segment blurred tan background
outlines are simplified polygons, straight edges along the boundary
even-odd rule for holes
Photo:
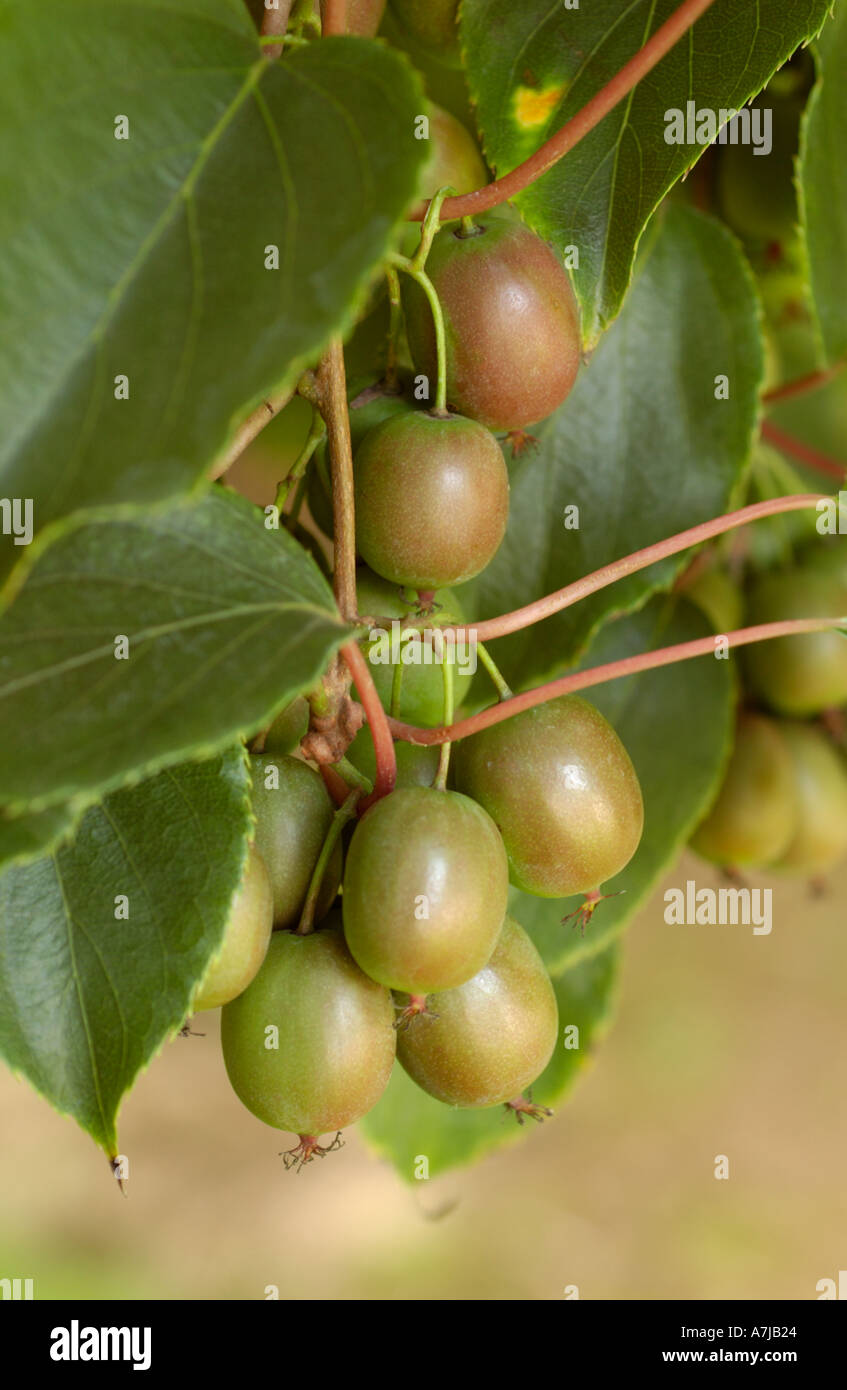
[[[799,882],[774,883],[774,932],[758,938],[746,927],[674,927],[664,924],[661,890],[633,924],[626,939],[618,1016],[609,1037],[557,1116],[480,1165],[410,1188],[347,1131],[344,1150],[296,1174],[285,1172],[278,1154],[288,1137],[266,1128],[243,1109],[227,1083],[217,1039],[217,1015],[201,1015],[196,1024],[207,1036],[173,1040],[142,1077],[121,1112],[121,1144],[130,1161],[129,1197],[122,1200],[103,1157],[72,1122],[55,1114],[21,1081],[0,1070],[0,1103],[5,1141],[0,1148],[0,1276],[34,1277],[36,1298],[262,1299],[271,1284],[283,1299],[560,1299],[570,1283],[587,1299],[817,1298],[816,1282],[847,1266],[847,1025],[844,1006],[847,959],[846,868],[817,899]],[[715,871],[687,856],[663,886],[717,886]],[[730,1159],[729,1181],[712,1176],[719,1153]]]

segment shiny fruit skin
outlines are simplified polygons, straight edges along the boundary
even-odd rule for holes
[[[447,341],[447,400],[451,408],[497,431],[522,430],[551,414],[567,397],[576,380],[581,354],[578,308],[567,274],[550,248],[531,231],[507,217],[485,213],[474,234],[467,235],[460,224],[450,224],[437,234],[425,266],[443,308]],[[417,372],[427,374],[434,394],[437,369],[433,320],[424,292],[413,281],[404,276],[403,296],[409,345]]]
[[[276,716],[266,735],[263,750],[263,754],[287,755],[296,749],[308,731],[310,719],[309,704],[302,695],[290,703]]]
[[[847,855],[847,764],[844,757],[822,729],[810,724],[784,720],[779,722],[780,731],[788,746],[792,761],[797,819],[795,833],[786,850],[771,867],[801,874],[815,875],[827,872]]]
[[[691,839],[691,847],[709,861],[729,867],[765,866],[783,854],[794,836],[797,823],[795,781],[791,754],[778,722],[763,715],[744,713],[739,719],[733,752],[718,796],[709,813]]]
[[[387,1085],[395,1055],[394,1009],[389,992],[363,975],[350,956],[334,913],[324,927],[302,938],[291,932],[275,932],[263,967],[247,990],[223,1009],[221,1024],[223,1056],[230,1081],[241,1102],[265,1124],[301,1135],[318,1135],[342,1128],[356,1121],[375,1105]],[[268,1049],[266,1029],[273,1024],[278,1030],[278,1047]]]
[[[390,709],[395,662],[382,662],[382,656],[391,656],[391,621],[408,617],[412,604],[408,596],[404,598],[399,588],[361,565],[357,570],[357,593],[359,614],[387,621],[381,624],[387,636],[377,636],[360,644],[369,661],[369,668],[384,707]],[[442,724],[444,705],[443,665],[434,661],[428,665],[422,662],[403,664],[401,650],[402,677],[396,717],[412,724],[433,727]],[[464,615],[455,595],[449,589],[438,589],[433,596],[433,610],[428,620],[434,627],[465,622]],[[454,707],[458,708],[469,692],[474,675],[468,669],[468,649],[447,651],[445,647],[445,657],[453,667]],[[367,740],[372,750],[372,741],[368,733]],[[430,751],[417,748],[417,752]]]
[[[824,631],[774,639],[750,645],[744,652],[743,662],[748,682],[753,691],[777,712],[795,716],[813,715],[847,702],[847,638],[836,630]],[[748,598],[748,622],[752,625],[785,619],[847,616],[847,587],[835,577],[807,569],[796,568],[762,575],[753,585]]]
[[[250,756],[253,787],[252,806],[257,820],[255,842],[268,871],[274,897],[274,925],[277,929],[296,926],[308,889],[313,870],[334,815],[334,806],[319,774],[305,763],[292,757],[264,754]],[[317,920],[329,909],[336,894],[341,872],[341,846],[339,842],[328,866],[317,907]],[[266,776],[270,767],[278,769],[278,786],[265,786]]]
[[[210,963],[193,999],[192,1008],[194,1012],[220,1007],[239,995],[248,987],[263,963],[271,937],[273,924],[273,896],[270,881],[263,861],[255,846],[250,846],[242,880],[231,904],[226,928],[219,952]]]
[[[365,973],[388,987],[416,994],[453,988],[471,977],[487,962],[495,946],[507,910],[508,874],[505,849],[494,825],[482,808],[460,794],[421,787],[399,789],[376,803],[359,822],[348,849],[342,899],[345,935],[352,954]]]
[[[398,22],[410,38],[426,49],[434,52],[445,62],[451,62],[458,53],[459,44],[457,25],[458,0],[391,0],[391,8]]]
[[[431,152],[420,176],[419,193],[420,198],[431,198],[440,188],[450,185],[458,195],[471,192],[488,184],[490,176],[475,141],[465,126],[447,110],[433,103],[427,103],[425,108],[429,121]],[[416,234],[419,240],[420,232],[419,227]]]
[[[537,950],[521,926],[507,916],[495,950],[486,966],[463,985],[429,997],[426,1009],[434,1016],[415,1019],[397,1037],[398,1060],[417,1085],[445,1104],[466,1108],[489,1107],[514,1099],[539,1076],[549,1061],[558,1040],[558,1009],[552,985]]]
[[[458,743],[453,753],[456,786],[484,806],[501,832],[509,858],[511,881],[519,888],[538,896],[559,898],[593,890],[622,870],[637,849],[643,828],[643,803],[637,776],[625,748],[612,727],[595,708],[577,696],[562,696],[483,730]]]
[[[355,463],[355,501],[358,550],[369,567],[392,583],[429,591],[469,579],[485,568],[500,546],[508,521],[509,479],[503,454],[492,434],[473,421],[457,416],[438,417],[427,412],[412,412],[387,421],[369,433],[357,451]]]

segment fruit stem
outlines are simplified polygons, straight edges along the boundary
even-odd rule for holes
[[[350,793],[342,804],[335,812],[314,868],[299,922],[295,933],[302,936],[312,933],[316,907],[322,883],[330,858],[344,826],[354,815],[362,791],[355,789]]]
[[[453,664],[446,656],[443,640],[439,643],[444,688],[443,721],[445,727],[449,727],[453,720],[454,708],[454,669]],[[433,787],[438,790],[446,790],[451,748],[451,743],[446,741],[441,744],[439,761]]]
[[[400,702],[404,669],[402,660],[398,660],[394,667],[392,677],[392,683],[390,699],[390,714],[394,717],[399,717]]]
[[[399,276],[395,267],[387,265],[383,268],[387,284],[390,310],[388,340],[384,382],[387,392],[394,392],[398,391],[397,349],[402,327],[402,307]]]
[[[430,201],[423,221],[420,242],[411,260],[412,270],[419,271],[424,270],[426,261],[434,239],[440,228],[441,222],[440,214],[443,203],[451,190],[451,186],[446,185],[437,191]]]
[[[437,375],[436,397],[431,413],[437,416],[446,416],[448,412],[446,406],[446,335],[443,315],[439,299],[434,286],[424,270],[416,268],[411,260],[397,253],[390,253],[386,262],[411,276],[420,286],[427,297],[433,317],[436,343]]]
[[[847,633],[847,617],[785,620],[706,637],[626,658],[555,679],[539,687],[523,692],[447,727],[427,729],[389,719],[389,726],[394,738],[420,745],[437,745],[448,739],[455,741],[469,736],[524,711],[561,696],[704,655],[714,655],[723,648],[733,648],[775,638],[836,629]]]
[[[348,784],[368,795],[373,792],[373,784],[370,779],[357,768],[344,756],[331,765],[344,780]]]
[[[845,362],[843,360],[830,367],[813,372],[778,386],[763,394],[762,400],[765,405],[772,405],[817,390],[838,376],[844,370]]]
[[[488,210],[514,197],[537,180],[567,154],[625,98],[645,75],[657,65],[711,5],[715,0],[684,0],[669,18],[599,92],[529,158],[506,175],[473,192],[445,200],[443,220],[451,220]],[[409,220],[423,220],[427,204],[422,204],[407,215]]]
[[[775,448],[820,473],[843,480],[847,469],[847,463],[840,463],[783,431],[766,419],[762,424],[761,431],[762,438],[772,444]]]
[[[303,447],[298,455],[287,476],[278,485],[275,502],[278,512],[282,513],[292,489],[304,476],[308,465],[318,446],[326,436],[326,427],[318,410],[312,405],[312,418],[308,435]]]
[[[396,757],[387,715],[384,711],[366,659],[355,641],[341,647],[341,653],[351,673],[367,719],[373,741],[376,764],[376,777],[373,793],[360,803],[359,811],[363,811],[376,801],[393,790],[396,779]]]
[[[482,642],[477,641],[476,649],[483,666],[497,689],[500,700],[510,699],[513,693],[489,652]]]
[[[483,641],[513,633],[540,621],[627,576],[666,558],[709,540],[723,533],[771,515],[814,507],[831,500],[822,494],[794,494],[758,502],[691,528],[612,563],[539,600],[504,615],[470,625],[445,625],[444,630]]]
[[[326,423],[330,464],[334,532],[333,577],[335,597],[341,616],[353,622],[357,613],[354,485],[351,438],[347,404],[345,370],[341,337],[335,337],[321,362],[317,378],[320,395],[319,407]]]

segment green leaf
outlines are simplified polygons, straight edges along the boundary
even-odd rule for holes
[[[173,768],[136,787],[118,792],[86,813],[73,844],[28,865],[9,869],[0,877],[0,1052],[56,1109],[73,1117],[111,1157],[117,1151],[116,1116],[122,1097],[168,1036],[185,1021],[194,988],[222,939],[231,899],[241,877],[250,823],[249,778],[242,747],[208,761]],[[120,899],[128,899],[128,916],[117,916]]]
[[[602,711],[618,732],[631,757],[641,783],[645,810],[644,832],[638,851],[623,871],[602,887],[606,894],[621,894],[600,902],[585,932],[561,919],[578,908],[583,899],[546,900],[513,890],[510,910],[531,935],[550,970],[561,970],[604,950],[619,936],[676,858],[715,797],[731,747],[734,724],[734,680],[730,662],[710,656],[682,662],[587,690],[584,697]],[[657,598],[637,614],[604,627],[581,666],[587,668],[706,635],[711,630],[702,614],[688,602]]]
[[[414,116],[423,110],[420,82],[406,60],[379,43],[349,38],[329,39],[268,63],[242,0],[133,0],[65,0],[60,22],[51,24],[46,62],[44,9],[28,0],[5,0],[0,55],[0,186],[9,191],[0,208],[0,241],[4,263],[0,305],[0,493],[33,500],[36,528],[81,507],[160,500],[186,492],[225,449],[239,423],[265,397],[290,388],[335,332],[348,329],[415,190],[426,143],[414,139]],[[4,535],[0,571],[19,561],[20,553]],[[279,269],[266,268],[267,247],[279,248]],[[128,139],[116,139],[116,119],[128,119]],[[117,377],[128,378],[128,400],[116,396]]]
[[[584,341],[591,347],[618,312],[629,284],[639,237],[663,196],[705,150],[701,144],[666,144],[666,113],[695,100],[697,110],[741,109],[799,44],[818,32],[831,0],[763,0],[740,6],[736,0],[717,0],[661,63],[563,159],[515,200],[531,226],[563,252],[568,245],[578,247],[580,265],[572,274],[582,308]],[[542,0],[462,0],[461,31],[470,84],[488,162],[500,177],[524,161],[604,87],[679,6],[679,0],[643,0],[622,6],[619,0],[592,0],[576,9]]]
[[[808,104],[802,125],[799,177],[802,220],[805,233],[813,298],[828,361],[836,361],[847,353],[847,174],[844,155],[844,140],[847,129],[847,89],[844,78],[847,70],[847,11],[840,5],[824,27],[815,48],[819,78]]]
[[[539,442],[511,465],[510,519],[506,537],[492,563],[462,594],[473,594],[474,617],[489,617],[518,608],[636,550],[724,512],[734,500],[756,430],[762,358],[756,297],[749,269],[734,239],[720,224],[686,208],[668,205],[620,318],[601,343],[562,408],[534,432]],[[602,620],[641,603],[657,588],[668,587],[687,559],[675,557],[620,581],[533,628],[497,642],[494,657],[516,684],[543,677],[556,664],[573,660]],[[729,378],[729,400],[716,399],[716,377]],[[566,529],[566,508],[578,506],[579,529]]]
[[[5,807],[0,809],[0,868],[14,862],[22,862],[40,856],[57,844],[71,832],[78,817],[70,802],[49,807],[42,811],[26,813],[14,816],[7,814]]]
[[[0,619],[0,800],[12,813],[35,810],[76,797],[79,807],[123,783],[184,759],[209,755],[270,720],[288,700],[312,686],[349,630],[339,619],[329,587],[311,557],[283,530],[267,530],[257,509],[236,494],[217,487],[200,500],[173,505],[143,516],[70,522],[51,543],[32,546],[32,563],[15,600]]]
[[[402,1177],[411,1182],[422,1176],[421,1158],[427,1159],[429,1178],[436,1178],[450,1168],[469,1163],[486,1153],[530,1135],[535,1125],[529,1120],[521,1126],[502,1106],[479,1110],[447,1107],[418,1088],[398,1063],[394,1069],[388,1088],[376,1107],[360,1123],[360,1130],[371,1148],[379,1155],[390,1159]],[[613,1008],[618,961],[615,947],[552,979],[559,1008],[559,1039],[553,1058],[532,1088],[532,1101],[553,1108],[563,1100],[608,1028]],[[578,1035],[564,1030],[578,1028]]]

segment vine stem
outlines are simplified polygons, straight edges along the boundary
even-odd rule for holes
[[[373,742],[376,762],[376,775],[373,794],[360,802],[360,810],[364,810],[374,802],[393,790],[396,779],[396,756],[389,721],[381,702],[365,658],[356,642],[350,642],[341,647],[341,652],[351,674],[367,718]]]
[[[247,418],[238,429],[229,447],[214,461],[211,476],[217,478],[225,474],[245,450],[279,412],[292,399],[293,389],[290,388],[263,401]]]
[[[277,59],[282,54],[282,42],[285,36],[294,0],[279,0],[278,9],[266,9],[263,18],[260,33],[263,38],[277,40],[263,49],[264,56],[269,60]]]
[[[685,0],[647,42],[596,95],[529,158],[503,177],[474,192],[446,199],[441,213],[445,221],[484,212],[512,198],[548,171],[606,116],[666,55],[712,4],[715,0]],[[422,204],[407,215],[410,220],[423,220],[428,204]]]
[[[838,376],[846,364],[842,361],[828,368],[816,371],[773,388],[762,395],[763,404],[772,405],[817,390]]]
[[[347,17],[348,7],[347,0],[325,0],[323,9],[322,28],[323,37],[345,34],[347,29]]]
[[[780,429],[765,419],[762,424],[761,431],[762,438],[784,453],[811,468],[823,474],[843,481],[847,472],[847,464],[842,464]]]
[[[321,412],[326,423],[331,476],[334,536],[334,590],[337,604],[342,617],[353,622],[357,615],[354,487],[351,437],[347,404],[346,381],[342,341],[336,336],[323,358],[317,373]]]
[[[506,614],[471,625],[445,625],[443,630],[474,637],[482,641],[510,634],[538,622],[625,577],[670,556],[751,522],[778,513],[809,508],[829,499],[821,494],[796,494],[758,502],[691,528],[612,563],[539,600]]]
[[[847,616],[838,618],[788,620],[737,630],[730,633],[698,639],[630,657],[564,676],[487,708],[448,727],[429,729],[389,720],[390,731],[396,739],[427,746],[464,738],[531,708],[563,695],[594,687],[618,679],[716,652],[716,642],[725,643],[729,649],[779,637],[792,636],[838,628],[847,632]]]

